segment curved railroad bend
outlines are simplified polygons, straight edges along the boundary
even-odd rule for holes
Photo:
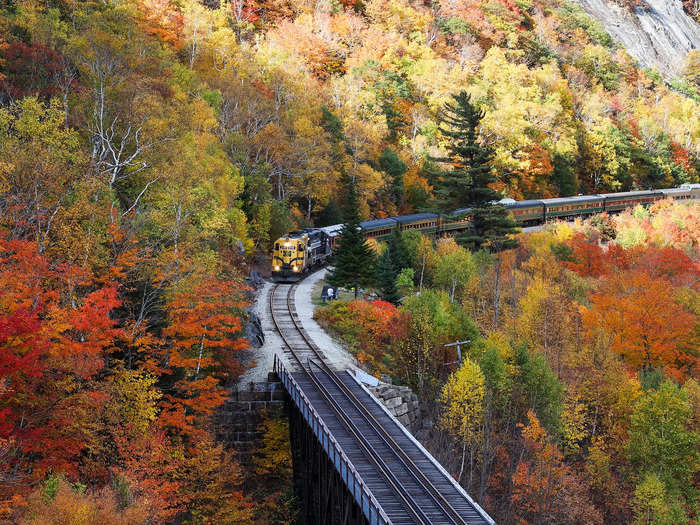
[[[294,304],[295,284],[274,284],[270,292],[270,310],[273,323],[285,344],[285,358],[296,367],[295,378],[300,382],[308,383],[319,392],[323,407],[317,407],[322,416],[341,423],[333,430],[356,444],[356,451],[346,450],[356,463],[361,463],[365,471],[363,477],[393,524],[398,525],[409,524],[432,525],[443,524],[456,525],[493,523],[472,501],[451,482],[399,428],[387,430],[379,420],[383,414],[381,408],[373,409],[359,399],[365,394],[348,374],[335,371],[327,364],[323,353],[310,338],[301,325]]]

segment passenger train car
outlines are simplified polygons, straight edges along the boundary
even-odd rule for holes
[[[500,203],[511,211],[516,222],[522,226],[542,224],[550,220],[564,220],[588,216],[602,212],[615,213],[627,208],[639,205],[648,205],[661,199],[672,199],[677,201],[700,200],[700,184],[685,184],[677,188],[590,195],[580,195],[571,197],[518,201],[506,198]],[[272,258],[272,276],[278,280],[295,280],[315,266],[326,263],[339,238],[342,225],[335,225],[317,229],[309,229],[292,232],[274,243]],[[449,235],[467,230],[470,224],[470,208],[463,208],[447,214],[421,213],[377,219],[362,222],[361,227],[367,239],[386,240],[397,227],[400,231],[415,230],[427,235]]]

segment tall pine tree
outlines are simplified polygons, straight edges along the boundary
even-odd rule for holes
[[[330,285],[353,288],[357,299],[359,287],[371,285],[374,280],[375,257],[370,248],[365,242],[364,234],[360,228],[360,218],[355,185],[345,174],[343,178],[347,189],[346,201],[343,211],[344,224],[341,230],[339,242],[335,257],[335,265],[327,280]]]
[[[400,230],[397,226],[393,231],[386,248],[379,261],[376,276],[378,290],[382,299],[390,303],[398,304],[400,297],[396,283],[397,278],[402,269],[412,267],[408,251]]]
[[[398,156],[393,150],[387,147],[379,158],[379,168],[390,177],[389,190],[391,197],[396,206],[399,210],[403,207],[406,193],[403,181],[403,174],[407,171],[407,166]]]
[[[377,286],[380,295],[383,300],[394,304],[398,304],[400,298],[396,284],[397,273],[395,268],[389,247],[380,258],[377,270]]]
[[[391,260],[394,271],[397,277],[403,268],[408,268],[412,267],[412,263],[409,251],[403,238],[401,230],[397,227],[392,232],[392,234],[388,241],[387,247],[387,251],[390,255]]]
[[[472,105],[470,96],[464,91],[452,96],[453,101],[446,103],[440,117],[440,132],[450,139],[447,157],[431,159],[432,161],[450,165],[450,169],[433,171],[436,201],[437,208],[442,211],[451,212],[458,208],[471,207],[472,230],[456,238],[459,243],[475,249],[485,248],[495,252],[515,247],[518,243],[507,235],[517,232],[517,226],[505,207],[496,203],[501,199],[501,195],[489,186],[496,178],[492,168],[493,152],[491,148],[478,142],[478,127],[485,113]]]

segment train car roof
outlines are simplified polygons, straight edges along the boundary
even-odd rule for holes
[[[700,184],[694,183],[685,183],[687,184],[683,184],[679,187],[682,189],[700,189]]]
[[[437,219],[438,215],[434,213],[416,213],[414,214],[391,217],[399,223],[402,224],[424,220]]]
[[[288,232],[287,234],[282,237],[292,239],[301,238],[301,237],[309,232],[309,230],[296,230],[294,231]]]
[[[682,188],[669,188],[656,190],[665,194],[676,193],[686,193],[691,190],[688,188],[684,188],[680,187]]]
[[[455,210],[451,212],[444,214],[450,216],[461,215],[467,213],[468,213],[473,209],[471,208],[462,208]]]
[[[595,194],[597,195],[580,195],[568,197],[560,198],[555,198],[543,199],[540,201],[546,205],[557,204],[565,204],[573,202],[580,202],[601,201],[603,200],[603,196]]]
[[[395,218],[384,218],[380,219],[375,219],[361,222],[360,227],[365,230],[369,230],[386,227],[395,227],[398,223]]]
[[[326,233],[326,234],[330,236],[338,234],[342,229],[343,228],[343,224],[335,224],[337,225],[333,225],[319,228],[319,230],[320,230]]]
[[[605,198],[612,197],[638,196],[649,195],[658,195],[659,191],[657,190],[638,190],[640,191],[620,192],[601,194],[601,196]]]
[[[522,201],[517,201],[510,203],[505,203],[504,206],[509,209],[514,208],[522,208],[538,206],[543,206],[544,204],[542,200],[526,200]]]

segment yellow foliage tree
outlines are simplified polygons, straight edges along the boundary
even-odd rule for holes
[[[444,386],[441,395],[442,413],[440,419],[440,426],[449,433],[452,438],[462,446],[461,457],[458,480],[462,481],[467,453],[469,456],[469,481],[467,486],[471,486],[473,475],[475,457],[482,439],[482,432],[484,413],[485,378],[478,364],[467,358],[459,369],[452,374]]]

